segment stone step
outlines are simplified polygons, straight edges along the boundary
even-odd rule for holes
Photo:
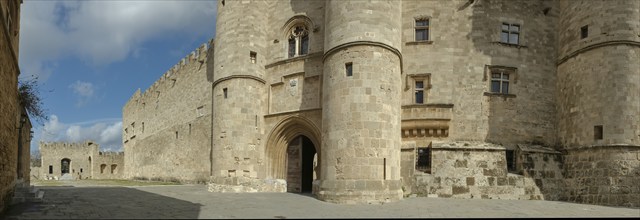
[[[43,200],[44,195],[44,191],[40,190],[37,188],[30,186],[32,187],[21,187],[17,188],[12,199],[11,205],[27,202],[42,202]]]
[[[71,175],[73,174],[70,174],[66,173],[68,174],[64,174],[58,179],[61,180],[74,180],[73,176]]]

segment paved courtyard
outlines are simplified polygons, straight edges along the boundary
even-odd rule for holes
[[[551,201],[495,200],[477,199],[407,198],[399,202],[380,205],[341,205],[323,202],[308,195],[288,193],[211,193],[206,191],[206,186],[202,185],[138,186],[95,186],[77,185],[75,186],[39,186],[45,191],[43,203],[28,203],[11,207],[4,217],[8,219],[62,219],[135,218],[167,218],[171,219],[184,218],[192,219],[197,218],[450,218],[527,217],[625,217],[636,218],[640,217],[640,209],[600,206]]]

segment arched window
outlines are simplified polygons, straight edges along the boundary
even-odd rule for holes
[[[100,167],[100,173],[103,174],[105,169],[107,165],[105,164],[101,164]]]
[[[302,55],[306,55],[308,53],[309,45],[309,35],[308,28],[303,25],[297,25],[292,28],[288,38],[288,57],[290,58]]]

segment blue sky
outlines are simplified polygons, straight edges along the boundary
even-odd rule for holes
[[[19,60],[22,80],[37,76],[40,84],[41,93],[49,118],[43,125],[38,124],[32,119],[34,135],[31,145],[31,151],[37,150],[39,141],[62,141],[81,142],[85,140],[93,140],[100,144],[102,150],[113,150],[118,151],[122,149],[122,108],[138,87],[143,90],[149,87],[166,71],[199,46],[215,36],[216,0],[152,0],[140,1],[128,0],[94,1],[42,1],[25,0],[21,8]]]

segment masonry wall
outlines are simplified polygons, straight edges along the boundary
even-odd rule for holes
[[[17,168],[18,170],[18,179],[27,187],[30,183],[30,161],[31,157],[30,153],[31,139],[31,132],[32,126],[31,121],[28,116],[26,110],[22,107],[21,113],[25,120],[20,128],[19,133],[20,141],[18,153],[20,156],[18,157],[19,163]]]
[[[519,171],[508,172],[504,146],[474,142],[435,143],[432,149],[432,162],[430,172],[426,173],[416,171],[413,193],[424,196],[434,197],[476,199],[541,200],[557,200],[558,193],[562,191],[562,167],[560,163],[559,152],[532,151],[527,149],[526,153],[520,151],[518,163]]]
[[[423,115],[416,115],[410,120],[421,124],[415,131],[442,128],[450,140],[472,140],[503,144],[509,148],[514,148],[515,144],[536,142],[551,146],[555,143],[555,109],[554,94],[555,62],[554,53],[556,10],[552,2],[540,1],[475,1],[472,5],[465,1],[403,1],[402,51],[403,55],[403,87],[402,98],[403,109],[427,109]],[[517,76],[511,78],[509,95],[490,94],[490,73],[486,70],[486,66],[504,66],[517,68]],[[521,24],[520,46],[499,43],[502,22]],[[416,18],[429,18],[430,41],[415,42],[414,27]],[[447,105],[451,105],[451,115],[441,119],[439,124],[423,123],[434,116],[428,112],[437,110]],[[425,83],[425,104],[415,104],[415,79],[423,79]],[[551,6],[551,11],[545,15],[542,10]],[[403,123],[408,122],[403,115]],[[403,124],[403,131],[408,129]]]
[[[104,152],[100,151],[92,157],[91,179],[122,179],[124,175],[124,152]]]
[[[0,11],[2,12],[0,20],[0,33],[0,67],[3,71],[0,71],[0,109],[0,138],[0,211],[1,214],[9,204],[13,195],[17,181],[18,147],[18,126],[20,118],[21,108],[18,101],[18,76],[20,73],[18,66],[18,43],[20,3],[18,0],[12,0],[10,1],[0,1]],[[9,31],[7,18],[12,19],[12,25]]]
[[[640,1],[560,1],[560,17],[558,28],[558,80],[557,84],[558,116],[558,136],[560,144],[567,152],[565,166],[568,200],[574,202],[604,205],[638,207],[638,186],[630,183],[639,181],[640,158],[636,156],[640,149],[640,96],[640,65],[639,61],[640,47]],[[587,36],[581,35],[584,27]]]
[[[565,169],[566,171],[566,181],[567,187],[565,193],[567,201],[580,203],[615,206],[640,207],[640,184],[640,151],[635,147],[623,147],[613,148],[604,146],[596,148],[571,150],[566,157]]]
[[[39,149],[41,156],[41,162],[40,175],[41,179],[50,180],[58,180],[63,176],[61,168],[62,168],[62,159],[70,159],[69,174],[70,179],[88,179],[92,178],[92,168],[95,169],[92,162],[99,149],[99,145],[91,141],[87,141],[76,143],[54,142],[39,142]]]
[[[207,73],[208,64],[206,64],[208,45],[204,44],[186,57],[164,74],[149,88],[142,92],[136,91],[132,97],[123,108],[123,138],[125,155],[124,159],[125,165],[124,178],[161,180],[187,182],[203,182],[210,177],[211,123],[212,100],[211,95],[211,84],[208,80]]]

